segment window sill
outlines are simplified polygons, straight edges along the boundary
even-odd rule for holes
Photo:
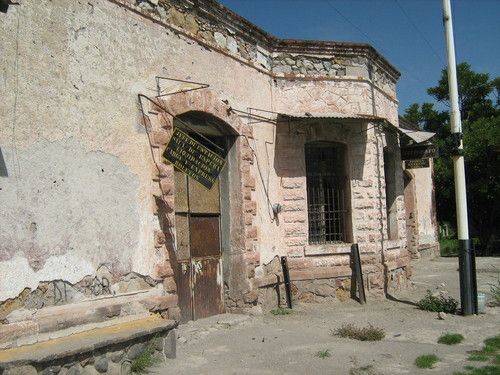
[[[306,245],[304,251],[305,256],[323,255],[344,254],[350,254],[351,248],[352,243],[340,243],[338,244],[324,244],[310,245]]]

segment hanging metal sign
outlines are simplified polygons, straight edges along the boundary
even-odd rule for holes
[[[417,159],[413,160],[406,160],[405,163],[405,169],[409,169],[426,168],[430,166],[429,159]]]
[[[171,138],[162,155],[167,160],[180,170],[203,185],[208,189],[211,189],[221,171],[225,164],[225,159],[220,156],[203,145],[182,131],[176,128]]]
[[[401,160],[411,160],[429,158],[434,158],[439,156],[438,148],[434,145],[430,144],[428,145],[424,145],[405,147],[401,148]]]

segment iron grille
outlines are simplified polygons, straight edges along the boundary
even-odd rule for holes
[[[347,212],[345,208],[345,179],[344,148],[341,144],[325,143],[311,143],[306,145],[305,152],[307,184],[309,231],[309,243],[314,244],[337,243],[341,243],[346,241],[346,216]]]

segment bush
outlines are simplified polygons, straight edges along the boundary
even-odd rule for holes
[[[382,340],[385,336],[385,332],[382,328],[373,327],[370,323],[367,327],[359,328],[351,324],[345,324],[341,327],[332,332],[332,334],[341,337],[354,339],[362,341],[378,341]]]
[[[435,363],[436,363],[440,360],[439,359],[436,355],[432,354],[427,354],[429,355],[422,355],[416,358],[415,363],[415,364],[418,368],[429,369],[433,367]]]
[[[448,333],[442,336],[438,339],[438,343],[449,345],[454,345],[459,343],[463,341],[464,337],[460,334]]]
[[[439,297],[433,296],[430,290],[427,290],[426,296],[417,302],[417,307],[422,310],[434,312],[443,312],[453,314],[455,313],[458,305],[458,301],[451,297],[447,297],[440,295]]]

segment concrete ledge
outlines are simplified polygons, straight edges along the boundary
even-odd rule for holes
[[[79,303],[48,307],[38,310],[16,310],[8,316],[9,324],[0,324],[0,348],[30,344],[52,338],[55,332],[66,331],[70,334],[85,330],[78,327],[88,324],[94,324],[105,322],[112,324],[115,319],[138,315],[164,311],[169,308],[177,306],[177,295],[158,295],[162,292],[154,289],[147,292],[84,301]]]
[[[166,332],[177,327],[178,322],[161,318],[159,315],[151,315],[149,317],[109,326],[90,330],[72,335],[25,346],[2,350],[0,350],[0,369],[4,369],[29,364],[34,364],[52,362],[68,357],[77,356],[81,356],[86,353],[101,349],[107,346],[112,346],[143,337]]]

